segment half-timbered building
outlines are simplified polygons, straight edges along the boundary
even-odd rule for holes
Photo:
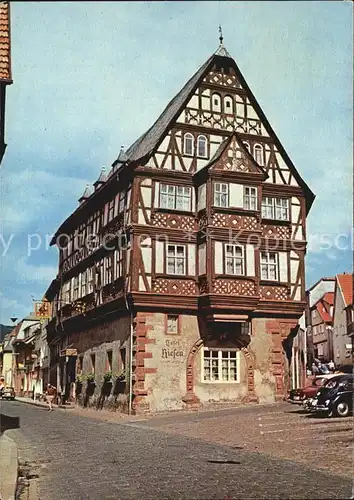
[[[76,365],[78,372],[95,373],[96,385],[100,385],[105,370],[126,371],[126,394],[131,396],[134,411],[175,409],[218,401],[273,401],[283,397],[287,387],[288,360],[283,349],[284,340],[294,332],[305,305],[304,261],[306,250],[306,216],[315,197],[301,177],[265,116],[234,60],[224,47],[221,39],[219,47],[170,102],[155,123],[125,153],[122,149],[110,172],[102,172],[92,191],[87,187],[77,208],[57,231],[52,241],[60,250],[59,273],[52,291],[53,317],[47,329],[53,358],[65,357],[68,349],[77,356]]]

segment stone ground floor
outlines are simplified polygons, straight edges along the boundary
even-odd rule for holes
[[[275,498],[294,499],[350,498],[352,493],[351,460],[353,442],[351,419],[329,419],[308,417],[289,404],[259,405],[218,410],[185,412],[148,417],[119,416],[119,420],[104,421],[106,412],[95,412],[91,410],[58,410],[51,412],[15,401],[4,404],[0,410],[9,417],[19,418],[19,427],[5,432],[18,443],[21,463],[27,468],[29,481],[36,480],[38,488],[38,498],[47,500],[86,499],[180,499],[271,499]]]
[[[51,345],[51,379],[54,384],[84,406],[107,407],[127,412],[130,403],[135,413],[155,412],[199,407],[209,403],[242,402],[270,403],[284,399],[290,386],[288,360],[282,344],[296,327],[296,320],[253,317],[241,315],[214,315],[211,321],[194,314],[169,314],[154,312],[137,312],[133,318],[122,317],[72,332]],[[125,382],[117,383],[113,377],[109,384],[103,382],[109,372],[124,373]],[[78,375],[92,375],[94,383],[75,384]]]

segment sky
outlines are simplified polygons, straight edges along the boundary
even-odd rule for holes
[[[352,270],[352,2],[339,1],[233,2],[16,2],[11,5],[12,55],[13,86],[8,87],[6,107],[6,141],[8,145],[0,170],[1,195],[0,204],[0,323],[11,324],[10,317],[22,317],[33,310],[33,298],[40,299],[57,272],[57,250],[48,244],[50,237],[76,207],[87,182],[91,185],[98,177],[102,166],[111,166],[123,144],[126,148],[151,126],[169,101],[218,47],[218,24],[223,26],[224,45],[235,60],[273,128],[301,175],[317,196],[307,221],[306,287],[310,286],[321,277]]]

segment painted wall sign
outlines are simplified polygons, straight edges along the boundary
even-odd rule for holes
[[[183,349],[180,344],[180,340],[172,340],[166,339],[165,343],[166,347],[161,349],[161,353],[162,359],[170,361],[183,361],[184,357],[185,357],[185,353]]]

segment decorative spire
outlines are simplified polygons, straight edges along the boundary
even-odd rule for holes
[[[223,44],[223,39],[222,28],[220,24],[218,29],[219,31],[219,46],[216,52],[215,51],[215,55],[218,55],[226,57],[231,57],[227,50],[226,49]]]
[[[222,28],[220,24],[219,27],[219,32],[220,36],[219,37],[220,45],[224,44],[223,43]]]
[[[119,155],[117,160],[119,163],[123,163],[125,162],[127,158],[125,152],[123,144],[120,149]]]
[[[84,192],[82,196],[78,200],[80,204],[84,202],[85,200],[89,198],[91,194],[90,190],[90,186],[87,184]]]
[[[99,178],[94,182],[93,186],[94,185],[95,190],[101,185],[105,183],[107,178],[106,171],[105,173],[105,168],[103,165]]]

